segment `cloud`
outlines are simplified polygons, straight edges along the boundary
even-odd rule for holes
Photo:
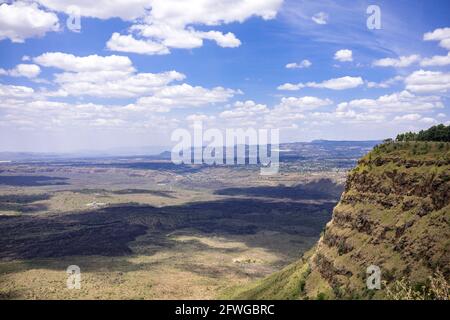
[[[225,47],[232,48],[240,46],[241,44],[240,40],[236,38],[233,33],[224,34],[218,31],[209,31],[207,32],[197,31],[191,28],[185,29],[179,29],[169,25],[162,24],[142,25],[132,25],[131,30],[146,38],[150,38],[152,42],[159,44],[168,50],[169,48],[190,49],[201,47],[203,44],[203,39],[215,41],[220,47]]]
[[[170,53],[169,49],[160,43],[148,40],[139,40],[135,39],[132,35],[121,35],[115,32],[108,41],[106,45],[108,49],[115,51],[137,53],[141,54],[154,55],[161,55]]]
[[[80,57],[65,53],[57,52],[47,52],[33,59],[34,62],[42,66],[48,67],[52,67],[64,70],[64,71],[79,72],[113,71],[118,71],[131,72],[135,70],[130,59],[125,56],[119,56],[115,55],[105,56],[91,55],[83,57]]]
[[[41,70],[39,66],[34,64],[20,64],[15,67],[15,68],[4,73],[14,77],[19,77],[34,78],[38,76],[40,74]]]
[[[182,81],[186,76],[176,71],[171,71],[159,73],[129,73],[117,71],[99,71],[97,72],[63,73],[55,75],[55,82],[59,84],[61,89],[71,95],[76,96],[90,96],[116,98],[132,98],[147,95],[163,89],[169,84],[174,81]]]
[[[397,67],[395,68],[407,67],[415,63],[420,61],[420,65],[425,67],[428,66],[444,66],[450,64],[450,53],[445,56],[434,56],[430,58],[425,58],[421,60],[421,58],[419,55],[415,54],[408,56],[401,56],[398,58],[385,58],[374,61],[372,65],[379,67]],[[446,36],[445,29],[438,29],[434,31],[436,32],[425,34],[426,40],[436,39],[440,39]],[[450,42],[450,35],[448,39]],[[450,31],[446,31],[449,33],[450,34]]]
[[[420,70],[412,73],[405,79],[406,89],[413,92],[422,93],[444,93],[450,90],[450,73],[448,73],[437,71],[428,71]]]
[[[436,124],[439,122],[433,118],[429,117],[425,117],[421,119],[418,121],[428,124]]]
[[[289,83],[285,83],[277,88],[279,90],[284,90],[295,91],[306,87],[313,88],[324,88],[334,90],[343,90],[348,89],[355,88],[364,84],[363,78],[359,77],[354,77],[346,76],[344,77],[331,79],[324,81],[320,83],[313,82],[293,84]]]
[[[430,58],[426,58],[421,61],[420,65],[423,66],[441,66],[450,65],[450,52],[445,56],[434,56]]]
[[[290,83],[286,83],[277,87],[278,90],[292,91],[296,91],[301,89],[305,87],[305,85],[301,83],[295,84]]]
[[[192,1],[188,2],[175,0],[152,0],[151,3],[151,11],[148,17],[150,22],[157,21],[165,21],[171,25],[181,25],[185,26],[195,24],[215,25],[226,24],[234,22],[243,22],[253,16],[257,16],[267,20],[275,18],[278,10],[283,1],[279,0],[269,0],[265,1],[253,0],[238,0],[231,2],[227,0],[214,0]]]
[[[420,122],[428,124],[438,123],[437,122],[434,118],[427,117],[423,117],[419,114],[415,113],[413,114],[408,114],[400,116],[396,116],[393,120],[396,122]]]
[[[172,86],[172,82],[185,80],[186,76],[174,70],[157,73],[138,73],[128,57],[115,55],[105,56],[92,55],[81,57],[59,52],[49,52],[34,58],[33,61],[43,66],[60,69],[64,72],[55,73],[53,83],[60,86],[54,91],[41,90],[38,94],[42,97],[89,96],[103,98],[139,98],[135,102],[124,106],[126,110],[138,111],[167,112],[174,108],[180,108],[195,107],[227,101],[236,94],[240,94],[242,92],[220,87],[209,89],[199,86],[192,86],[186,83]]]
[[[281,103],[274,108],[266,117],[266,122],[275,125],[281,125],[287,128],[293,126],[297,121],[302,121],[301,127],[313,130],[322,125],[330,126],[348,124],[363,125],[376,124],[373,128],[379,130],[381,123],[392,126],[403,125],[415,125],[419,124],[428,125],[438,122],[433,118],[422,115],[444,108],[443,102],[441,96],[418,96],[406,90],[387,95],[383,95],[374,99],[357,99],[339,103],[334,111],[317,111],[313,102],[310,108],[301,104],[305,101],[299,102],[301,109],[296,109],[297,98],[284,98]],[[316,104],[320,106],[332,105],[332,100]],[[316,101],[320,98],[311,98],[312,102]]]
[[[257,103],[252,100],[242,101],[238,101],[231,106],[227,106],[228,109],[219,114],[219,118],[224,120],[227,127],[237,126],[255,126],[268,128],[289,129],[293,129],[298,128],[297,122],[308,118],[310,112],[319,108],[332,105],[334,103],[329,99],[323,99],[311,96],[305,96],[301,97],[285,97],[281,98],[278,104],[271,108],[264,104]],[[218,122],[216,125],[220,125]]]
[[[23,86],[7,85],[0,84],[0,97],[5,98],[3,99],[10,98],[28,98],[33,96],[34,91],[32,88]]]
[[[374,61],[372,66],[385,67],[405,67],[409,66],[414,63],[419,61],[421,56],[417,55],[411,55],[409,56],[401,56],[398,58],[386,58]]]
[[[421,119],[422,118],[420,114],[415,113],[413,114],[408,114],[400,116],[396,116],[394,119],[394,121],[401,121],[399,122],[406,121],[408,122],[413,121],[417,121]]]
[[[283,97],[277,105],[266,114],[264,116],[264,122],[267,127],[271,127],[289,129],[293,129],[298,128],[296,122],[306,120],[309,116],[309,112],[322,107],[328,106],[334,103],[329,99],[323,99],[311,96],[305,96],[303,97]]]
[[[383,95],[376,99],[357,99],[346,102],[340,103],[336,110],[342,112],[354,109],[363,109],[371,113],[383,113],[387,114],[391,113],[410,112],[423,112],[443,108],[443,104],[440,97],[436,96],[418,96],[406,90],[388,95]]]
[[[307,84],[308,87],[319,88],[325,88],[333,90],[342,90],[354,88],[360,86],[364,83],[362,78],[360,77],[356,77],[344,76],[346,77],[337,78],[324,81],[325,82],[317,83],[311,82]]]
[[[429,32],[424,34],[423,39],[426,41],[439,41],[439,45],[444,48],[448,50],[450,50],[450,28],[439,28],[432,31],[434,32]]]
[[[79,8],[82,16],[102,19],[117,18],[130,21],[140,17],[143,17],[153,1],[149,0],[129,0],[125,1],[103,0],[96,0],[95,2],[87,0],[80,0],[76,1],[70,0],[36,0],[42,5],[52,10],[67,13],[65,14],[70,14],[70,7],[75,6]]]
[[[322,25],[327,24],[328,18],[329,18],[328,14],[327,14],[323,12],[318,12],[320,13],[316,13],[311,19],[317,24],[318,24]]]
[[[224,34],[217,31],[201,32],[187,31],[182,31],[174,31],[177,35],[172,38],[171,42],[167,41],[160,42],[146,39],[137,39],[130,35],[121,35],[118,33],[113,33],[107,44],[108,49],[115,51],[152,55],[161,55],[170,53],[169,47],[176,48],[182,48],[189,49],[199,47],[203,45],[203,39],[214,40],[220,47],[229,48],[239,47],[241,44],[240,40],[236,38],[234,34],[230,33]],[[140,27],[134,25],[134,30],[138,29],[142,32],[150,32],[150,27],[143,27],[139,29]]]
[[[167,48],[186,49],[191,49],[201,47],[203,44],[203,39],[200,34],[192,28],[188,29],[181,28],[158,22],[159,23],[133,25],[130,30],[145,39],[149,39],[162,45]]]
[[[404,77],[400,76],[395,76],[395,77],[376,83],[378,82],[369,82],[371,81],[366,82],[367,87],[370,88],[388,88],[392,86],[394,84],[404,80]]]
[[[11,99],[4,103],[0,103],[0,109],[7,114],[2,119],[8,119],[0,124],[5,127],[9,127],[13,130],[39,130],[40,132],[73,129],[116,129],[120,130],[121,134],[128,134],[136,130],[152,130],[156,132],[173,128],[176,121],[173,119],[163,117],[144,109],[139,110],[120,105],[107,105],[92,103],[70,103],[64,102],[43,100],[36,97],[28,100],[16,99]]]
[[[9,39],[13,42],[18,43],[22,43],[28,38],[39,37],[43,36],[48,32],[59,30],[59,23],[57,15],[52,12],[48,12],[40,9],[36,3],[31,3],[23,1],[18,1],[10,4],[6,3],[0,3],[0,40]]]
[[[331,105],[333,102],[329,99],[323,99],[315,97],[310,96],[298,97],[300,98],[294,97],[282,98],[280,104],[277,105],[276,108],[292,111],[302,111],[313,110],[320,107]]]
[[[299,63],[289,63],[284,66],[288,69],[295,69],[300,68],[298,69],[305,68],[309,68],[312,64],[309,60],[305,59],[306,60],[303,60]]]
[[[219,117],[222,118],[229,119],[246,118],[258,116],[267,113],[269,110],[266,105],[262,104],[258,104],[251,100],[244,101],[246,102],[238,101],[236,102],[233,109],[224,111],[219,114]]]
[[[385,115],[381,114],[375,114],[364,112],[357,112],[353,110],[339,110],[339,107],[336,111],[332,112],[315,112],[310,115],[311,118],[317,120],[315,121],[324,122],[330,125],[334,123],[343,123],[358,124],[365,123],[363,124],[372,123],[379,123],[386,120]]]
[[[345,49],[341,49],[336,52],[334,56],[334,59],[342,62],[349,62],[353,61],[352,52],[351,50]]]
[[[135,34],[135,40],[159,44],[165,49],[154,51],[158,53],[162,50],[170,50],[170,48],[189,49],[201,47],[204,39],[215,41],[219,46],[230,48],[238,47],[241,43],[232,32],[224,33],[215,30],[201,31],[194,29],[194,26],[217,26],[237,22],[243,22],[251,17],[260,17],[265,20],[273,19],[284,0],[269,0],[265,1],[255,0],[238,0],[234,1],[222,0],[187,1],[171,0],[150,0],[151,10],[147,11],[145,17],[131,27],[129,31]],[[136,44],[133,48],[117,45],[113,46],[118,39],[108,46],[117,51],[121,51],[141,53],[140,46]],[[146,50],[146,55],[155,52]],[[138,50],[132,50],[135,46]]]
[[[216,87],[212,89],[208,89],[198,86],[193,86],[186,84],[182,84],[182,85],[168,86],[156,92],[151,96],[139,98],[135,104],[128,106],[131,108],[135,108],[139,109],[142,108],[158,112],[167,112],[174,108],[198,107],[210,104],[225,102],[239,92],[221,87]]]
[[[215,41],[220,47],[229,48],[233,48],[238,47],[241,45],[241,41],[235,37],[234,33],[229,32],[226,34],[216,31],[209,31],[207,32],[198,32],[198,33],[203,39],[207,39]]]
[[[203,114],[192,114],[186,117],[186,119],[187,121],[192,122],[206,122],[214,120],[215,118],[214,116],[210,116]]]

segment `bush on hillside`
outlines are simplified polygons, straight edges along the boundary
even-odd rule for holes
[[[409,141],[431,141],[450,142],[450,125],[446,126],[442,124],[440,124],[430,128],[426,130],[422,130],[418,133],[408,132],[397,135],[396,141],[404,142]]]
[[[450,286],[443,273],[438,270],[430,277],[425,285],[413,285],[405,279],[396,280],[393,285],[386,288],[386,298],[390,300],[450,300]]]

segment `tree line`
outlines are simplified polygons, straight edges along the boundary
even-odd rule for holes
[[[410,132],[404,133],[397,135],[396,140],[400,142],[411,141],[433,141],[450,142],[450,125],[446,126],[442,124],[439,124],[430,128],[426,130],[422,130],[418,133]]]

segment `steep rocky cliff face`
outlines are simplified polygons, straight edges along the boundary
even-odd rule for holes
[[[448,281],[450,274],[450,143],[411,142],[409,143],[390,143],[379,146],[360,160],[356,168],[349,173],[345,190],[338,205],[334,208],[332,220],[328,223],[317,245],[312,249],[298,262],[273,275],[248,287],[239,289],[233,294],[233,298],[278,299],[327,298],[331,299],[372,298],[383,298],[386,294],[386,287],[390,287],[397,279],[405,279],[412,284],[425,284],[428,277],[439,269]],[[368,275],[365,270],[372,264],[381,268],[382,290],[368,290],[366,283]]]

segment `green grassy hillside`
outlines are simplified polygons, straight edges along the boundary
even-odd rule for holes
[[[417,296],[436,298],[434,293],[427,294],[435,287],[437,282],[429,279],[435,274],[439,275],[444,288],[443,296],[448,296],[448,281],[450,277],[450,143],[418,141],[396,142],[390,141],[376,147],[359,161],[357,167],[349,173],[345,191],[333,212],[333,218],[327,225],[323,234],[315,247],[299,261],[264,279],[245,287],[238,288],[234,291],[225,293],[224,298],[251,299],[378,299]],[[371,265],[376,265],[381,268],[382,290],[368,290],[366,284],[366,268]],[[410,291],[418,294],[402,295],[399,290]]]

